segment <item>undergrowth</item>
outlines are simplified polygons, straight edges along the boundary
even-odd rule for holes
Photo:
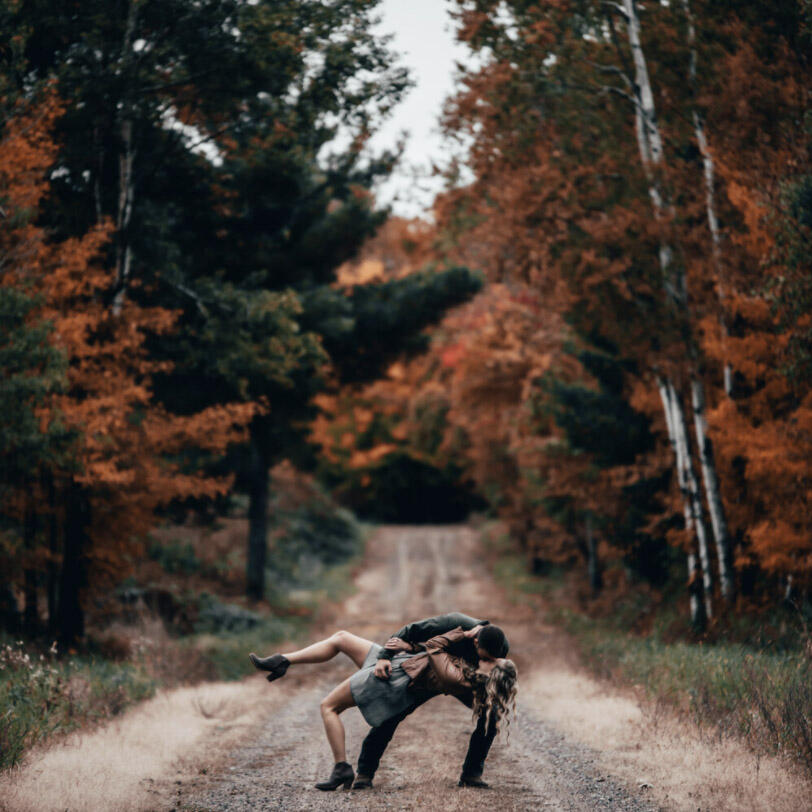
[[[325,569],[306,586],[288,592],[283,596],[277,593],[271,616],[265,618],[255,627],[237,632],[202,633],[182,640],[179,644],[199,656],[210,669],[212,678],[226,680],[238,679],[255,671],[247,656],[248,651],[256,651],[267,655],[282,640],[294,640],[304,637],[320,607],[341,600],[349,594],[352,588],[352,574],[360,557],[360,552],[343,564]]]

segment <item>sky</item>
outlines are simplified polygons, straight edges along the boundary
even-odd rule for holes
[[[438,120],[444,99],[450,94],[454,86],[455,61],[466,61],[466,49],[455,42],[452,23],[448,13],[451,4],[445,0],[384,0],[378,8],[382,18],[379,31],[395,35],[391,47],[402,55],[402,62],[410,68],[415,85],[387,123],[375,136],[372,142],[373,147],[391,147],[397,142],[402,131],[407,130],[409,135],[403,160],[391,178],[377,189],[379,202],[392,205],[394,214],[407,217],[426,215],[434,196],[442,188],[442,179],[429,177],[432,160],[444,163],[443,158],[448,151],[439,132]]]

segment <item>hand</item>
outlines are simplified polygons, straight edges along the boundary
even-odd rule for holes
[[[397,651],[411,651],[411,644],[397,637],[391,637],[386,643],[384,647],[385,649]]]
[[[475,638],[484,627],[480,624],[467,631],[464,632],[464,636],[470,639]]]
[[[375,676],[381,679],[389,679],[391,674],[391,663],[388,659],[382,658],[377,661],[373,672]]]

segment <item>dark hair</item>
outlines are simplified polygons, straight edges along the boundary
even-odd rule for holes
[[[477,644],[495,658],[504,658],[507,654],[509,650],[509,645],[506,636],[500,627],[492,625],[487,625],[481,629],[477,637]]]

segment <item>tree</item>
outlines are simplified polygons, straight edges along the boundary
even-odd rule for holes
[[[105,268],[100,257],[110,231],[105,224],[80,237],[53,242],[32,217],[47,186],[46,172],[58,150],[50,135],[63,107],[51,91],[37,103],[23,103],[5,125],[0,169],[9,228],[4,233],[3,298],[17,303],[16,320],[25,315],[33,325],[27,329],[11,324],[10,338],[26,337],[41,374],[15,375],[13,354],[4,356],[4,378],[28,399],[18,402],[19,424],[29,429],[28,447],[39,450],[26,460],[27,472],[14,471],[16,496],[9,501],[13,516],[17,501],[27,547],[22,560],[26,573],[26,599],[34,616],[42,559],[33,548],[48,524],[48,569],[49,620],[63,643],[69,645],[83,634],[83,595],[92,569],[96,587],[126,568],[127,557],[153,522],[155,506],[193,495],[213,495],[230,487],[228,478],[211,478],[184,467],[183,452],[192,445],[219,452],[236,439],[253,412],[253,406],[212,407],[179,418],[154,405],[150,376],[160,367],[145,354],[145,336],[171,330],[175,316],[165,309],[145,307],[130,299],[113,309],[108,295],[115,284],[114,270]],[[51,382],[62,358],[66,361],[62,386]],[[14,293],[24,286],[31,294],[33,305]],[[61,526],[61,557],[56,549]],[[61,558],[59,577],[53,566]]]

